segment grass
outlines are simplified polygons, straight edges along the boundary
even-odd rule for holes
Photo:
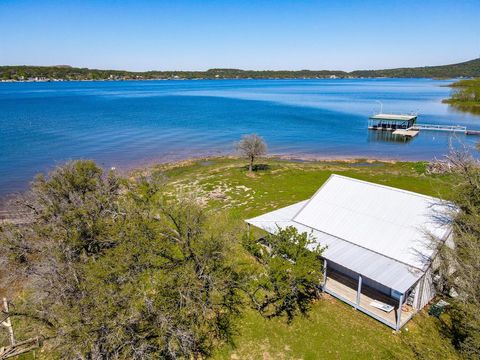
[[[401,333],[396,334],[390,329],[364,314],[329,296],[325,296],[315,303],[307,317],[297,317],[290,325],[283,319],[265,320],[251,310],[238,322],[238,333],[233,344],[225,345],[215,353],[214,359],[403,359],[458,359],[448,340],[442,337],[438,331],[438,321],[421,314],[405,326]]]
[[[235,218],[243,219],[309,198],[323,183],[333,173],[390,186],[448,199],[451,185],[447,176],[427,175],[425,171],[426,164],[421,162],[369,162],[362,160],[351,162],[295,162],[272,159],[263,162],[268,168],[257,172],[252,176],[248,176],[244,161],[239,159],[219,158],[215,159],[181,162],[174,165],[159,165],[152,171],[160,171],[168,177],[168,187],[175,192],[193,193],[205,202],[210,208],[221,209],[228,209]]]
[[[397,334],[387,327],[335,299],[326,295],[313,305],[308,317],[297,317],[290,325],[283,319],[265,320],[253,311],[248,311],[237,321],[237,333],[232,344],[223,345],[214,355],[215,359],[416,359],[454,359],[458,358],[448,338],[444,335],[442,322],[423,313],[419,314]],[[299,162],[270,159],[262,161],[264,169],[251,176],[247,173],[243,159],[217,158],[207,160],[187,161],[175,164],[157,166],[152,170],[164,173],[169,178],[167,187],[173,192],[193,193],[213,210],[223,209],[231,215],[232,221],[238,221],[309,198],[333,172],[334,173],[448,199],[451,188],[451,179],[444,175],[427,175],[425,162],[369,162],[362,160],[351,162]]]

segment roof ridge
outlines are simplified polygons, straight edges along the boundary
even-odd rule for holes
[[[372,182],[355,178],[342,175],[338,174],[331,174],[328,180],[333,177],[336,177],[346,179],[346,180],[358,182],[366,184],[373,186],[384,188],[390,190],[408,194],[420,197],[438,201],[442,202],[446,200],[435,197],[418,193],[416,192],[398,188],[391,186]],[[322,186],[319,190],[324,186],[322,184]]]
[[[292,218],[292,221],[295,221],[295,219],[304,209],[321,190],[334,176],[339,176],[335,174],[331,174],[328,178],[317,190],[308,200],[298,211]]]
[[[341,178],[349,181],[353,181],[361,183],[372,186],[383,188],[389,190],[398,192],[419,197],[421,198],[428,199],[435,202],[445,202],[442,199],[426,195],[411,191],[397,188],[390,186],[376,183],[358,179],[338,174],[332,173],[328,178],[317,190],[308,200],[297,212],[292,218],[293,221],[309,204],[315,197],[328,183],[332,178]]]

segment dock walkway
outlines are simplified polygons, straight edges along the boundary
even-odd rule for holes
[[[413,130],[418,130],[437,131],[458,132],[466,133],[468,131],[467,130],[466,126],[452,125],[447,125],[427,124],[415,124],[410,128]]]

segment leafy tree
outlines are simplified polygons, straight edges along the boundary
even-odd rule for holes
[[[210,219],[206,216],[204,209],[190,199],[183,199],[170,202],[155,199],[156,195],[148,184],[143,184],[142,193],[132,194],[128,207],[128,221],[122,228],[126,238],[116,247],[108,252],[103,259],[89,264],[86,285],[91,288],[90,293],[99,293],[96,298],[90,298],[83,306],[96,308],[103,316],[95,316],[95,322],[89,325],[90,329],[102,328],[104,333],[87,348],[101,347],[102,356],[126,358],[183,358],[207,356],[219,341],[229,339],[233,329],[232,319],[239,313],[242,302],[239,289],[246,280],[248,272],[242,270],[241,259],[232,258],[231,254],[239,253],[238,243],[235,239],[237,232],[222,225],[218,218]],[[86,342],[92,337],[86,332]],[[148,193],[154,194],[150,199]]]
[[[311,252],[304,247],[312,245],[308,237],[290,229],[268,237],[270,253],[253,240],[244,244],[256,257],[248,256],[239,240],[241,232],[220,214],[211,214],[192,198],[174,196],[163,191],[162,179],[151,178],[128,183],[112,173],[106,174],[91,161],[76,161],[55,169],[48,177],[40,176],[36,178],[29,193],[20,199],[21,204],[30,210],[28,223],[23,225],[3,224],[0,229],[0,262],[8,276],[1,279],[0,287],[10,289],[10,297],[16,299],[11,315],[16,324],[22,324],[24,336],[39,335],[47,339],[47,353],[60,358],[99,359],[198,358],[208,356],[219,343],[230,339],[234,329],[234,319],[252,299],[256,308],[268,317],[286,314],[291,318],[298,311],[305,313],[321,278],[321,265],[318,259],[318,248]]]
[[[295,227],[288,227],[284,229],[279,228],[275,234],[270,234],[260,240],[250,239],[245,240],[245,247],[263,266],[264,271],[257,277],[257,281],[252,284],[251,299],[258,310],[267,317],[272,317],[286,314],[289,320],[293,319],[294,315],[299,312],[305,314],[309,308],[311,301],[318,296],[318,289],[323,277],[323,262],[320,257],[324,249],[315,243],[314,239],[306,233],[299,233]]]
[[[174,358],[207,355],[216,342],[229,336],[232,330],[231,319],[238,313],[241,302],[238,292],[244,278],[240,264],[230,255],[236,252],[235,232],[229,231],[220,225],[219,221],[210,222],[202,208],[190,200],[166,201],[158,197],[158,185],[142,181],[134,188],[120,188],[118,179],[113,175],[105,177],[101,170],[90,161],[69,164],[54,171],[49,178],[39,177],[35,182],[28,206],[33,209],[31,226],[20,228],[7,226],[2,229],[1,244],[10,248],[3,260],[12,275],[10,286],[21,278],[27,282],[24,291],[30,294],[28,306],[15,313],[37,320],[36,331],[51,338],[51,343],[62,356],[84,358],[144,358],[155,357]]]
[[[53,171],[48,179],[39,175],[33,183],[31,191],[20,200],[22,206],[30,211],[28,223],[20,226],[5,223],[0,229],[0,247],[7,250],[0,254],[0,262],[6,270],[2,279],[3,288],[8,289],[12,292],[23,292],[28,299],[22,307],[22,302],[17,302],[12,315],[32,320],[31,334],[57,339],[57,344],[63,344],[75,334],[68,324],[77,319],[79,328],[90,317],[90,309],[78,307],[80,303],[92,294],[85,291],[85,264],[100,257],[108,249],[116,246],[118,240],[111,236],[111,231],[115,226],[116,217],[122,216],[117,201],[119,190],[119,179],[112,174],[106,175],[90,160],[69,163]]]
[[[244,156],[249,159],[249,172],[253,172],[253,166],[254,160],[258,157],[266,154],[267,150],[267,146],[263,138],[255,134],[249,135],[244,135],[240,141],[236,145],[237,151]]]

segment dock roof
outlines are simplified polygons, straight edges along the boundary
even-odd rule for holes
[[[446,211],[447,206],[441,200],[407,191],[336,175],[332,175],[311,199],[247,220],[248,223],[272,233],[279,227],[295,226],[299,231],[310,233],[320,245],[328,247],[323,254],[325,258],[402,293],[406,292],[423,274],[430,263],[434,254],[428,238],[429,234],[445,239],[450,233],[450,229],[447,225],[438,223],[435,213]]]
[[[413,120],[417,118],[417,115],[399,114],[389,114],[382,113],[371,116],[370,119],[379,120],[401,121],[409,121]]]

